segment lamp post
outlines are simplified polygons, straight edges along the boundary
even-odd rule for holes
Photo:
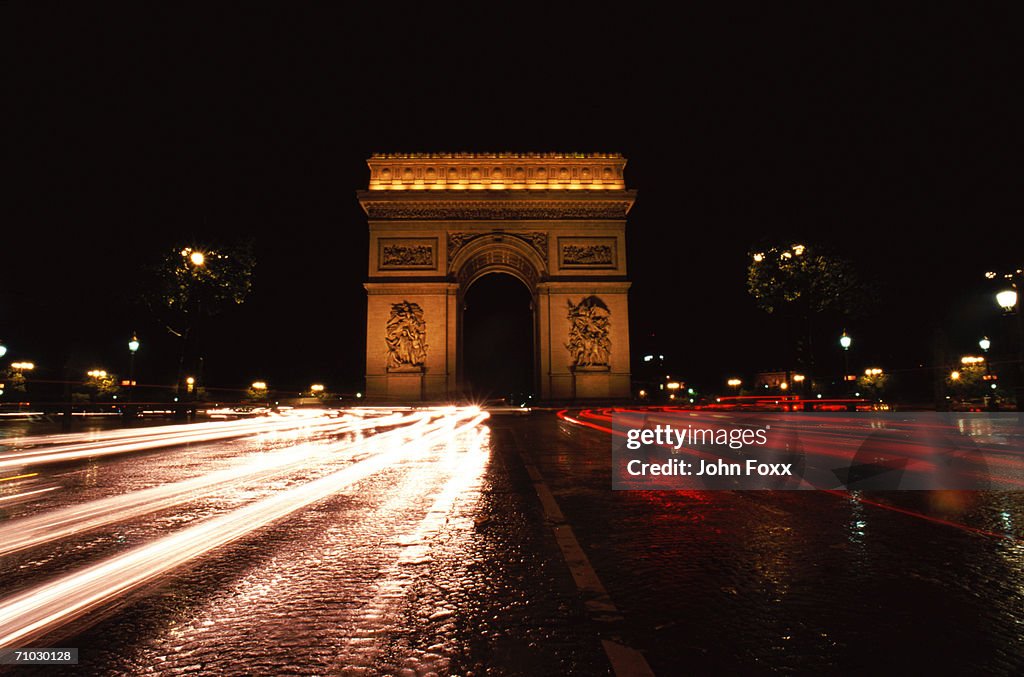
[[[2,358],[6,355],[7,351],[7,347],[1,342],[0,343],[0,358]]]
[[[183,334],[181,334],[182,341],[178,375],[178,391],[187,393],[191,391],[184,383],[186,354],[190,340],[195,347],[198,320],[201,310],[201,301],[196,289],[196,278],[205,266],[206,253],[190,247],[186,247],[179,252],[184,262],[184,269],[186,277],[187,296],[184,306],[187,319],[187,323]]]
[[[1005,272],[1000,275],[1005,281],[1003,288],[995,294],[995,299],[1006,315],[1016,315],[1018,354],[1017,359],[1019,375],[1016,391],[1017,411],[1024,411],[1024,311],[1021,307],[1019,294],[1024,283],[1024,269],[1018,268],[1010,272]],[[985,278],[992,280],[998,276],[996,272],[985,272]]]
[[[844,360],[844,372],[842,378],[845,391],[845,386],[849,372],[849,349],[852,344],[852,338],[844,331],[839,339],[839,343],[843,350]]]
[[[985,373],[987,377],[990,373],[989,363],[988,356],[988,352],[991,346],[991,342],[987,336],[985,336],[977,342],[979,346],[985,355]]]
[[[1020,306],[1019,289],[1024,276],[1021,269],[1014,273],[1004,275],[1005,278],[1011,281],[1010,287],[999,291],[995,297],[998,304],[1007,315],[1015,315],[1018,332],[1018,364],[1019,378],[1016,390],[1017,411],[1024,411],[1024,315]]]
[[[135,332],[133,332],[131,340],[127,343],[130,355],[128,382],[128,402],[133,402],[135,389],[134,368],[135,356],[141,344]],[[127,409],[124,413],[128,414]]]

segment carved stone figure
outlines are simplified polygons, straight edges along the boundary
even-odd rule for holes
[[[405,367],[422,367],[426,360],[426,326],[422,309],[417,303],[404,302],[392,304],[390,317],[387,323],[385,337],[387,348],[387,365],[389,369],[399,369]]]
[[[611,350],[611,343],[609,335],[610,309],[599,297],[593,295],[583,298],[577,305],[568,300],[568,317],[571,323],[568,342],[565,347],[570,351],[573,367],[587,367],[608,366]]]
[[[429,266],[433,264],[432,246],[426,245],[417,245],[413,246],[397,245],[392,245],[383,247],[382,265],[387,266]]]
[[[563,264],[580,265],[610,265],[614,264],[612,247],[607,245],[565,245],[563,249]]]

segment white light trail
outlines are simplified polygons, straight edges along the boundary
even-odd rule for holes
[[[364,446],[373,438],[356,443],[346,441],[329,444],[301,444],[279,451],[247,458],[245,463],[186,480],[101,499],[4,523],[0,527],[0,556],[64,538],[109,524],[134,518],[175,506],[221,489],[231,484],[267,479],[305,465],[315,458],[321,458],[343,451],[353,451]],[[408,423],[421,417],[404,414],[394,414],[375,419],[361,419],[338,428],[338,434]],[[402,429],[380,434],[386,436],[402,433]]]
[[[199,429],[183,426],[171,426],[172,430],[155,433],[146,433],[124,439],[112,445],[109,440],[57,446],[0,455],[0,469],[14,467],[30,466],[148,450],[191,443],[201,443],[253,435],[268,432],[279,432],[293,429],[308,428],[310,432],[327,429],[339,425],[338,421],[330,419],[317,423],[302,419],[280,419],[269,421],[263,420],[257,421],[238,421],[227,424],[219,424],[215,427]]]
[[[405,429],[406,435],[389,439],[387,449],[339,471],[182,530],[6,599],[0,602],[0,648],[20,646],[106,602],[216,548],[220,547],[339,491],[413,454],[403,441],[410,438],[418,443],[412,448],[477,427],[488,415],[463,410],[444,416],[436,423],[426,424],[434,414],[424,411],[422,421]],[[452,428],[454,421],[467,421],[462,425]]]

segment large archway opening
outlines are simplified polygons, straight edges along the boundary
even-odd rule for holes
[[[531,292],[522,281],[508,273],[484,274],[470,284],[463,297],[462,344],[464,371],[464,385],[469,394],[478,399],[507,398],[509,402],[520,403],[533,394],[535,366],[534,343],[534,312]]]

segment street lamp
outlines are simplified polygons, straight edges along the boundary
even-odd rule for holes
[[[1,342],[0,343],[0,358],[4,357],[6,355],[7,351],[7,347]]]
[[[128,401],[131,402],[133,400],[135,384],[134,375],[134,367],[135,355],[141,345],[134,331],[132,337],[128,343],[128,347],[130,352],[129,381],[128,387],[129,387]]]
[[[847,377],[849,373],[849,349],[852,344],[852,339],[844,330],[839,340],[839,344],[843,350],[844,360],[844,365],[843,382],[847,382]]]
[[[15,362],[11,363],[11,368],[17,371],[32,371],[35,367],[34,363],[25,361],[21,362]]]
[[[978,345],[983,351],[987,353],[991,346],[991,342],[987,336],[978,341]]]
[[[1018,293],[1013,289],[1007,289],[997,293],[995,298],[997,302],[1005,311],[1010,312],[1014,310],[1017,304],[1018,298]]]
[[[1024,269],[1019,268],[1011,272],[1006,272],[1001,275],[1010,285],[995,294],[996,301],[1006,314],[1016,316],[1018,349],[1017,359],[1019,372],[1016,390],[1017,410],[1024,411],[1024,310],[1020,306],[1019,292],[1024,282]],[[993,279],[997,276],[995,272],[989,272],[984,275],[989,279]]]
[[[190,253],[189,259],[192,264],[198,267],[204,265],[205,261],[205,256],[202,252],[198,251],[194,251]]]

